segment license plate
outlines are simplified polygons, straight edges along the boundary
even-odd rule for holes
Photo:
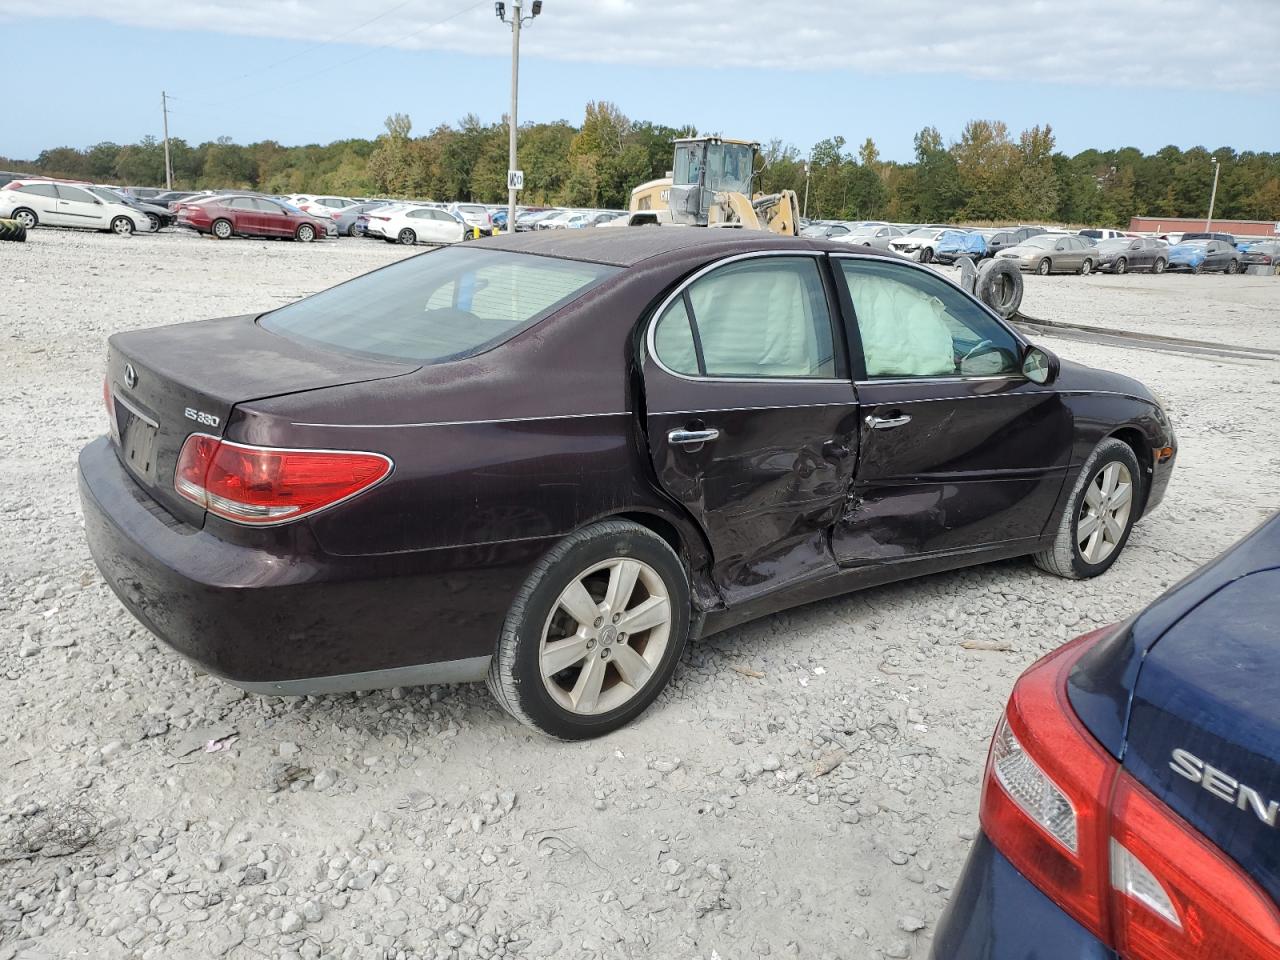
[[[121,430],[121,447],[126,465],[143,479],[153,483],[155,475],[155,451],[157,435],[157,428],[141,418],[126,411],[125,422]]]

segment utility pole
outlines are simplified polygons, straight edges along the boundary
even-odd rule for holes
[[[170,191],[173,189],[167,117],[167,95],[165,91],[162,92],[163,132],[165,176],[166,182],[166,190]]]
[[[802,213],[802,217],[807,218],[807,205],[811,175],[811,166],[812,158],[811,157],[805,161],[805,189]]]
[[[520,34],[523,20],[531,20],[540,14],[543,0],[532,0],[530,17],[522,17],[524,0],[511,0],[512,14],[510,22],[512,35],[511,100],[509,119],[508,213],[507,218],[507,233],[515,233],[517,194],[523,186],[523,173],[519,171],[517,157],[519,55]],[[506,22],[504,2],[496,2],[495,11],[499,19]]]
[[[1206,221],[1205,232],[1211,232],[1211,226],[1213,218],[1213,214],[1216,198],[1216,194],[1221,166],[1216,157],[1212,157],[1211,162],[1214,167],[1214,177],[1209,208],[1208,217]]]

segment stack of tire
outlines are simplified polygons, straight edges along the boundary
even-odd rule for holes
[[[961,271],[960,284],[1004,319],[1010,319],[1019,312],[1024,289],[1023,279],[1017,267],[1007,260],[998,258],[988,259],[978,268],[968,256],[962,256],[955,262]]]
[[[16,220],[8,219],[0,219],[0,241],[10,241],[23,242],[26,240],[27,232],[26,228],[23,224]]]

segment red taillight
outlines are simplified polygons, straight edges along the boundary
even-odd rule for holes
[[[1280,915],[1267,896],[1234,864],[1193,828],[1131,778],[1083,726],[1068,703],[1066,680],[1071,669],[1088,649],[1111,632],[1112,627],[1082,636],[1034,664],[1018,681],[992,743],[982,790],[981,821],[985,833],[1016,868],[1086,928],[1130,960],[1280,960]]]
[[[290,521],[346,500],[382,481],[392,470],[392,460],[380,454],[350,451],[325,451],[259,447],[226,441],[203,434],[191,434],[182,447],[175,474],[176,492],[216,515],[240,523],[261,525]]]

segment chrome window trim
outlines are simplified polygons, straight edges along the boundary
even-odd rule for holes
[[[689,375],[676,372],[663,363],[656,351],[656,327],[670,305],[694,283],[707,274],[725,265],[746,260],[780,256],[822,258],[827,252],[819,250],[788,249],[784,250],[767,250],[736,254],[717,260],[700,268],[678,285],[653,312],[649,321],[644,343],[647,355],[664,373],[681,380],[706,383],[824,384],[852,385],[851,378],[759,377],[725,377]],[[828,320],[832,325],[832,338],[833,350],[839,347],[834,323],[837,318],[828,309]]]

